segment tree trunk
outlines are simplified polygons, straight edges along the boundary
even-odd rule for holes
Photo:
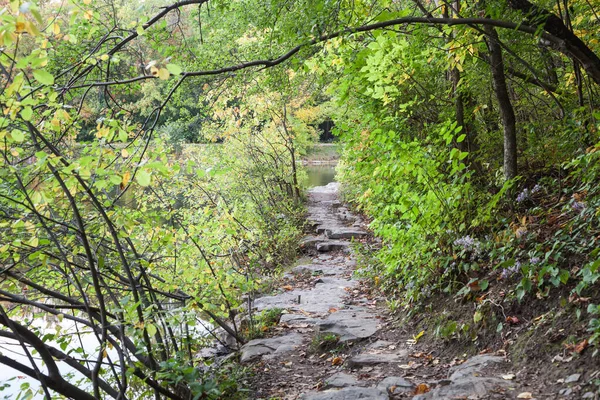
[[[560,45],[553,44],[557,50],[576,59],[595,82],[600,85],[600,58],[578,37],[571,31],[559,17],[552,13],[531,3],[527,0],[507,0],[510,7],[524,13],[526,20],[529,25],[542,25],[546,32],[563,41]]]
[[[488,41],[490,50],[490,63],[494,87],[499,106],[500,114],[502,122],[504,135],[504,174],[506,179],[514,179],[517,175],[517,153],[516,130],[516,120],[514,111],[509,96],[505,78],[504,67],[501,47],[499,43],[499,37],[494,27],[485,25],[485,31],[489,39]]]

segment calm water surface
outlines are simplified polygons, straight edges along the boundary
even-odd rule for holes
[[[306,171],[308,176],[308,187],[323,186],[335,181],[336,172],[335,169],[336,165],[308,165],[303,167]]]

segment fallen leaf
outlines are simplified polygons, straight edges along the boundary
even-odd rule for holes
[[[294,290],[292,289],[294,288],[290,285],[286,285],[282,287],[284,289],[288,291]]]
[[[331,313],[334,313],[338,311],[338,309],[333,307],[328,310],[330,314]]]
[[[524,399],[532,399],[533,397],[532,393],[530,392],[521,392],[517,397],[517,398]]]
[[[332,365],[341,365],[343,363],[343,359],[340,357],[334,357],[332,360]]]
[[[513,316],[509,316],[507,317],[506,318],[506,323],[507,321],[510,325],[511,324],[515,325],[520,323],[520,321],[517,317]]]
[[[589,345],[589,343],[587,339],[585,339],[575,346],[574,351],[579,354],[581,354]]]
[[[426,384],[422,383],[422,384],[417,385],[414,392],[412,392],[416,395],[428,393],[430,390],[429,386]]]
[[[505,380],[512,380],[516,378],[515,374],[506,374],[501,377]]]

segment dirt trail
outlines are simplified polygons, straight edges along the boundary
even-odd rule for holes
[[[253,367],[256,373],[253,385],[255,399],[351,400],[358,399],[466,399],[515,398],[524,392],[514,386],[513,376],[506,372],[508,367],[502,355],[480,355],[464,360],[445,360],[428,353],[419,352],[411,339],[417,332],[397,332],[388,321],[383,302],[371,297],[366,287],[353,277],[356,262],[350,246],[352,238],[360,238],[367,234],[363,221],[342,205],[338,198],[339,184],[331,182],[328,186],[316,187],[309,192],[308,218],[315,228],[315,234],[305,238],[301,243],[308,255],[300,261],[307,261],[288,272],[279,294],[258,298],[253,305],[259,311],[276,308],[285,310],[273,337],[252,340],[241,349],[241,361]]]

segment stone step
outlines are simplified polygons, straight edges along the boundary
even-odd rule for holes
[[[349,247],[350,243],[348,242],[338,241],[332,240],[330,241],[322,242],[316,245],[316,250],[319,252],[328,252],[340,250],[347,251],[349,251]]]
[[[299,398],[303,400],[360,400],[364,399],[377,400],[388,400],[389,398],[387,393],[376,388],[349,387],[339,390],[329,390],[321,392],[316,392],[304,394]]]

